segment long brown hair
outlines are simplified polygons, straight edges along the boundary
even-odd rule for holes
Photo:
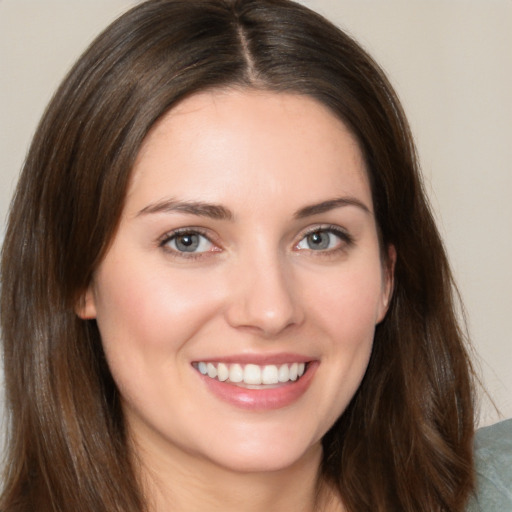
[[[393,298],[386,318],[377,328],[372,356],[365,378],[347,410],[324,437],[323,473],[350,511],[461,511],[472,486],[473,395],[470,366],[456,316],[451,272],[422,187],[412,137],[398,99],[380,68],[353,40],[316,13],[287,0],[150,0],[132,9],[105,30],[78,61],[53,98],[36,132],[13,200],[2,255],[1,321],[9,421],[6,474],[0,508],[3,512],[26,511],[142,512],[146,508],[129,457],[118,393],[106,364],[96,323],[76,317],[75,307],[112,240],[119,220],[134,159],[148,131],[163,114],[187,96],[206,89],[236,86],[305,94],[317,99],[343,120],[357,138],[365,158],[383,248],[393,243],[397,253]]]

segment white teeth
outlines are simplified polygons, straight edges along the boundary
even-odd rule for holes
[[[298,363],[293,363],[290,368],[290,380],[294,381],[297,380],[298,374]]]
[[[229,373],[229,380],[234,383],[238,383],[243,381],[244,373],[242,367],[238,364],[234,364],[230,366]]]
[[[263,367],[261,379],[264,384],[276,384],[279,382],[278,377],[278,370],[276,366],[274,365],[268,365],[264,367]]]
[[[214,378],[217,377],[217,368],[211,363],[207,363],[207,373],[210,378]]]
[[[247,364],[243,366],[237,363],[233,364],[205,362],[198,362],[196,368],[200,373],[209,377],[223,382],[228,380],[233,383],[241,383],[249,385],[274,385],[280,383],[285,383],[291,381],[295,381],[304,374],[306,367],[306,363],[294,363],[278,365],[265,365],[261,366],[253,364]]]
[[[226,364],[222,363],[220,363],[217,368],[217,374],[218,380],[222,382],[223,381],[227,380],[229,377],[229,370]]]
[[[246,364],[244,371],[244,376],[243,381],[247,384],[258,385],[262,383],[261,376],[261,370],[259,366],[252,364]]]
[[[289,379],[289,369],[288,365],[285,364],[280,366],[279,370],[278,377],[279,382],[287,382]]]

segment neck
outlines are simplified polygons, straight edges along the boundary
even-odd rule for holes
[[[310,448],[303,457],[291,466],[276,471],[260,472],[237,472],[189,454],[174,451],[170,454],[165,454],[161,451],[141,448],[136,449],[140,474],[148,504],[148,512],[190,512],[200,510],[231,512],[242,510],[246,512],[280,512],[284,510],[294,510],[295,512],[342,511],[339,501],[328,487],[321,482],[320,471],[322,448],[319,444]]]

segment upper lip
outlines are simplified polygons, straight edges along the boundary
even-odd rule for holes
[[[314,357],[299,354],[289,353],[267,354],[251,354],[245,353],[243,354],[233,355],[201,358],[194,360],[193,363],[203,362],[235,364],[235,363],[244,364],[253,364],[262,366],[274,364],[299,363],[305,363],[313,361]]]

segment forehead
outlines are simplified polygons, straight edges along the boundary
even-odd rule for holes
[[[222,203],[239,201],[242,207],[249,198],[268,198],[270,202],[278,197],[293,197],[307,203],[325,199],[325,195],[360,195],[371,206],[369,186],[362,154],[355,138],[339,118],[318,101],[303,95],[252,90],[230,90],[206,91],[189,97],[164,115],[146,137],[135,163],[127,202],[136,203],[135,207],[144,207],[144,202],[153,201],[160,195],[171,195],[186,199],[190,196]]]

